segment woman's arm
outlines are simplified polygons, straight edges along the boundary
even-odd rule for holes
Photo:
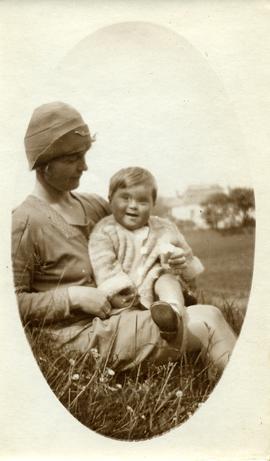
[[[17,297],[20,312],[23,322],[32,321],[49,321],[67,317],[70,312],[68,291],[66,287],[59,286],[52,290],[38,293],[32,292],[31,282],[38,267],[38,260],[37,245],[38,235],[31,235],[31,225],[28,217],[22,220],[17,219],[13,215],[12,230],[12,256],[15,290]]]
[[[42,229],[32,226],[29,218],[19,219],[13,216],[12,243],[12,255],[15,291],[17,296],[19,308],[23,323],[29,322],[52,322],[66,318],[76,311],[81,311],[91,315],[106,318],[109,313],[111,308],[104,294],[93,287],[78,286],[62,287],[60,284],[53,289],[42,292],[34,292],[32,286],[33,280],[35,275],[40,269],[41,258],[39,254],[39,246],[38,242],[42,242]]]

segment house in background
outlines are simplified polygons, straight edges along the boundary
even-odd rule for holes
[[[201,203],[208,199],[211,195],[219,193],[224,193],[225,191],[221,186],[214,184],[216,185],[192,185],[187,188],[185,192],[181,195],[177,193],[177,197],[170,199],[166,199],[168,204],[171,208],[170,213],[172,217],[176,220],[182,221],[186,221],[194,224],[194,228],[207,228],[208,226],[202,216],[203,209]]]

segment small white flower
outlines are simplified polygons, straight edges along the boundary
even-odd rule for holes
[[[129,410],[130,413],[134,413],[134,410],[132,409],[133,408],[128,405],[126,408],[128,412]]]
[[[97,349],[96,348],[92,348],[90,351],[94,358],[97,359],[100,357],[100,354],[99,354]]]
[[[104,375],[101,375],[99,379],[99,380],[101,383],[106,382],[106,377],[105,379]]]
[[[145,420],[146,418],[144,414],[142,416],[141,414],[141,419]]]
[[[116,388],[121,389],[122,389],[122,385],[119,383],[118,382],[115,386]]]
[[[74,381],[78,381],[80,379],[80,375],[77,373],[76,373],[72,375],[72,380]]]
[[[110,386],[108,386],[108,389],[111,391],[116,392],[117,390],[117,388]]]
[[[69,362],[71,366],[74,366],[75,364],[75,360],[71,358],[70,360],[69,358]]]
[[[114,376],[115,374],[114,370],[113,370],[109,368],[106,369],[108,375],[110,376]]]
[[[183,395],[183,392],[180,390],[178,390],[178,392],[177,390],[175,394],[178,399],[181,399]]]

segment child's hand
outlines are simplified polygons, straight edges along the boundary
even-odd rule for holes
[[[180,274],[182,270],[186,268],[187,267],[185,254],[184,250],[169,243],[163,242],[160,244],[161,260],[161,265],[165,268],[171,269],[175,274]]]
[[[180,248],[176,247],[174,252],[169,256],[168,263],[170,268],[173,272],[175,274],[181,274],[182,271],[187,268],[186,257],[184,252],[185,251]]]
[[[136,305],[138,302],[138,296],[135,288],[131,287],[126,289],[125,289],[111,297],[110,302],[113,308],[117,309],[122,308],[127,308],[132,306],[130,305]]]

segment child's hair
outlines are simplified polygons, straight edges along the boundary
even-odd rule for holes
[[[156,181],[153,175],[147,170],[140,167],[127,167],[129,168],[124,168],[120,170],[113,175],[110,180],[109,191],[109,200],[111,200],[116,190],[120,188],[124,188],[132,186],[141,184],[145,184],[149,185],[152,189],[152,195],[154,204],[157,197],[157,186]]]

